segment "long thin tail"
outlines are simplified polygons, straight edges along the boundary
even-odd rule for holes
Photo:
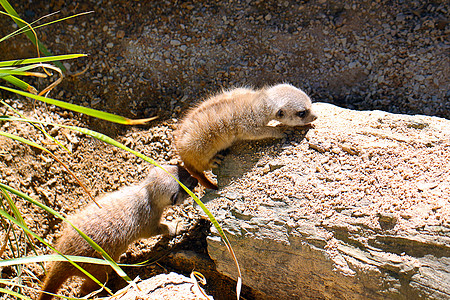
[[[46,277],[43,285],[42,290],[39,296],[39,300],[51,300],[54,296],[49,294],[44,293],[44,291],[55,294],[63,283],[70,277],[68,274],[67,270],[62,270],[61,266],[57,266],[62,262],[55,262],[48,273]]]
[[[211,189],[218,190],[218,186],[209,180],[204,173],[204,172],[194,169],[193,167],[186,164],[185,163],[185,167],[187,171],[201,183],[201,184],[207,188]]]

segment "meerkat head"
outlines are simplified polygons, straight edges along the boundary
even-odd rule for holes
[[[185,190],[180,186],[176,180],[160,168],[155,167],[151,169],[149,187],[153,192],[153,199],[157,199],[156,206],[164,207],[172,205],[181,204],[188,196]],[[191,176],[183,167],[176,165],[162,165],[163,168],[176,178],[188,188],[192,190],[198,183],[197,179]]]
[[[267,89],[268,101],[273,109],[274,115],[273,119],[278,121],[287,126],[302,126],[310,123],[317,119],[317,117],[311,109],[311,99],[301,90],[289,84],[279,84]]]

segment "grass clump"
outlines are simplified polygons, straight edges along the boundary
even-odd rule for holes
[[[87,262],[103,264],[109,264],[119,276],[130,283],[131,280],[115,261],[93,241],[81,231],[74,227],[88,242],[95,249],[102,254],[104,260],[90,258],[74,257],[62,255],[38,255],[38,246],[42,244],[54,250],[53,246],[28,227],[17,205],[17,201],[23,201],[41,209],[65,222],[68,222],[61,213],[8,184],[0,183],[0,224],[3,235],[0,246],[0,256],[7,254],[8,258],[0,261],[0,268],[11,268],[13,272],[9,279],[1,279],[0,283],[5,287],[0,287],[0,293],[22,299],[29,299],[31,288],[39,279],[28,265],[32,263],[40,263],[40,268],[44,269],[43,262],[55,260],[66,260],[80,268],[76,262]],[[6,0],[0,0],[1,4],[5,11],[0,11],[0,15],[10,17],[20,28],[4,37],[0,38],[0,43],[19,34],[26,34],[30,40],[36,47],[37,54],[35,58],[0,61],[0,89],[5,92],[9,92],[31,99],[119,124],[132,125],[142,124],[152,120],[157,117],[136,120],[50,98],[49,93],[64,79],[64,67],[59,61],[83,57],[87,54],[52,55],[39,40],[36,29],[71,18],[80,16],[87,13],[78,14],[42,24],[37,24],[48,16],[31,23],[27,23],[20,17]],[[71,152],[47,132],[48,128],[56,127],[69,129],[92,137],[100,141],[114,146],[129,152],[154,165],[161,168],[154,160],[130,148],[107,136],[89,129],[39,120],[46,117],[38,115],[32,119],[23,116],[1,98],[0,103],[10,113],[0,117],[0,122],[20,122],[28,124],[34,129],[33,136],[43,136],[66,151]],[[95,201],[81,181],[60,157],[41,143],[21,136],[0,130],[0,136],[34,148],[58,162],[78,183],[90,198]],[[241,282],[239,266],[231,246],[222,229],[214,217],[196,195],[180,182],[179,183],[197,203],[208,216],[218,231],[235,261],[239,273],[237,292],[239,298]],[[52,77],[54,72],[58,76],[56,80],[40,91],[23,79],[29,77],[48,79]],[[101,282],[96,282],[111,293]]]

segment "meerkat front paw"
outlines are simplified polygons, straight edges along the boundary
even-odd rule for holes
[[[288,126],[280,125],[276,127],[279,128],[279,129],[283,136],[283,138],[285,138],[289,135],[293,134],[294,130],[294,127]]]

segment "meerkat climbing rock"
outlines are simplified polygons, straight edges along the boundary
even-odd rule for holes
[[[272,120],[276,120],[286,126],[301,126],[310,124],[317,118],[311,109],[311,100],[303,91],[289,84],[279,84],[274,86],[257,90],[245,88],[239,88],[221,93],[206,100],[190,110],[182,120],[174,134],[175,146],[187,170],[207,188],[217,189],[217,185],[213,183],[205,176],[204,171],[216,166],[218,162],[216,156],[218,152],[229,147],[238,140],[254,140],[270,138],[280,138],[284,137],[283,129],[279,127],[266,126]]]
[[[116,262],[119,257],[133,241],[161,234],[167,235],[174,234],[174,229],[160,223],[162,213],[166,207],[181,203],[188,195],[171,176],[159,168],[152,167],[147,178],[139,184],[122,188],[115,192],[107,194],[97,200],[101,208],[92,203],[84,209],[68,218],[70,222],[88,236],[110,255]],[[48,272],[43,285],[43,291],[55,293],[66,280],[73,276],[79,276],[85,278],[80,294],[84,295],[100,287],[96,283],[68,262],[53,262]],[[91,257],[101,257],[71,226],[66,226],[56,246],[57,250],[64,254]],[[190,189],[194,188],[198,182],[183,167],[167,165],[163,166],[166,170]],[[78,264],[104,284],[111,269],[109,266],[82,263]],[[52,295],[41,292],[39,300],[45,300],[51,299]]]

